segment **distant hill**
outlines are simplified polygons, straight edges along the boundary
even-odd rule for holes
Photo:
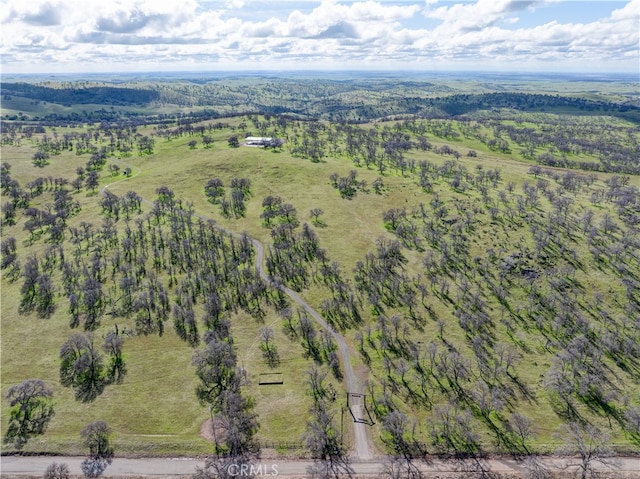
[[[17,96],[47,102],[56,103],[64,105],[83,104],[99,104],[119,106],[146,105],[159,99],[160,95],[157,91],[149,89],[103,86],[97,86],[74,88],[54,88],[24,83],[1,83],[3,98]]]
[[[205,83],[189,81],[109,84],[97,82],[72,83],[68,82],[37,84],[22,82],[0,83],[4,102],[17,99],[46,102],[67,107],[89,104],[108,107],[127,107],[125,111],[115,110],[126,116],[157,113],[150,111],[131,111],[131,106],[139,110],[156,104],[162,105],[164,113],[189,112],[190,114],[209,109],[212,117],[253,113],[260,114],[293,115],[298,118],[315,119],[354,123],[395,117],[434,118],[448,119],[472,115],[477,111],[490,112],[504,108],[525,112],[540,112],[586,116],[599,115],[612,116],[640,124],[640,107],[625,95],[606,96],[602,95],[576,96],[568,94],[502,91],[494,92],[465,92],[442,83],[387,78],[346,80],[271,78],[229,78]],[[79,112],[43,111],[40,119],[77,120]],[[105,112],[105,118],[97,118],[94,113],[86,121],[113,120],[113,112]]]
[[[426,104],[449,116],[457,116],[480,110],[488,110],[496,108],[511,108],[523,111],[547,111],[551,113],[560,109],[566,110],[570,108],[572,114],[601,114],[619,117],[636,122],[640,122],[640,107],[629,104],[620,104],[583,98],[558,95],[500,92],[502,93],[494,93],[463,95],[458,94],[446,97],[441,97],[427,100]]]

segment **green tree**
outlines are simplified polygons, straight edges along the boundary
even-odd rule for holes
[[[236,356],[232,346],[229,342],[212,338],[203,349],[196,352],[193,358],[193,363],[196,368],[196,374],[201,381],[196,390],[196,394],[202,404],[211,405],[214,411],[219,412],[222,408],[224,399],[223,392],[236,389],[238,379],[236,375]]]
[[[236,148],[240,146],[239,140],[237,136],[235,135],[234,135],[228,138],[228,145],[231,147]]]
[[[53,390],[47,386],[43,380],[37,379],[28,379],[17,385],[10,387],[4,397],[10,403],[9,422],[4,439],[5,443],[13,443],[17,449],[22,449],[31,436],[44,433],[50,420],[54,414],[53,403]]]
[[[34,166],[41,167],[41,168],[49,164],[49,160],[50,156],[48,153],[40,151],[36,151],[38,152],[35,152],[32,158],[32,162]]]
[[[219,178],[213,178],[208,180],[204,187],[206,196],[210,199],[208,200],[215,204],[218,202],[220,198],[224,196],[224,186],[223,181]]]
[[[60,352],[61,363],[60,368],[60,381],[63,386],[75,388],[76,399],[86,402],[94,400],[103,391],[105,384],[104,366],[102,356],[93,344],[93,335],[87,334],[74,333],[62,346]]]

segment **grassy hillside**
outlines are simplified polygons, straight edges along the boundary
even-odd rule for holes
[[[62,238],[52,239],[51,224],[29,225],[29,210],[17,205],[14,225],[4,217],[2,239],[16,239],[20,273],[2,270],[2,391],[26,378],[42,378],[54,389],[56,413],[45,435],[30,440],[27,451],[79,452],[79,430],[91,420],[104,419],[115,429],[116,451],[137,454],[205,454],[213,447],[198,434],[210,411],[199,404],[194,392],[198,382],[191,360],[195,349],[176,334],[173,312],[167,314],[162,335],[140,333],[136,310],[124,313],[116,299],[123,296],[122,271],[113,265],[123,248],[127,228],[170,235],[175,213],[154,217],[152,204],[142,202],[141,211],[109,213],[98,190],[104,186],[122,202],[130,190],[151,202],[159,198],[158,189],[167,186],[183,209],[192,210],[194,223],[212,219],[229,230],[247,233],[272,249],[268,259],[272,274],[299,292],[350,340],[355,368],[368,380],[366,390],[376,422],[373,435],[381,451],[388,450],[390,412],[406,416],[405,437],[434,452],[517,451],[547,452],[556,448],[562,424],[577,421],[593,424],[611,436],[611,443],[622,450],[638,450],[639,436],[632,419],[640,407],[640,298],[639,177],[538,165],[534,159],[548,148],[535,145],[533,158],[522,158],[516,138],[499,132],[511,119],[493,123],[379,122],[350,128],[343,124],[296,122],[284,118],[251,116],[181,127],[178,123],[122,131],[92,127],[51,129],[27,135],[23,126],[2,148],[3,161],[28,198],[29,208],[53,212],[56,190],[66,189],[81,209],[67,219]],[[262,443],[301,442],[310,404],[304,372],[315,362],[329,370],[325,347],[318,333],[319,356],[314,361],[301,334],[288,333],[282,312],[271,304],[276,292],[269,288],[257,303],[227,311],[239,366],[248,372],[242,392],[255,400]],[[59,246],[78,271],[91,265],[97,249],[102,251],[104,304],[93,332],[97,344],[115,325],[132,333],[123,342],[127,371],[121,384],[110,384],[91,402],[76,401],[73,390],[59,384],[59,348],[73,331],[83,331],[84,317],[73,330]],[[176,243],[161,253],[163,265],[155,266],[156,255],[149,241],[145,260],[130,265],[154,272],[174,303],[181,301],[180,282],[198,275],[198,261],[185,268],[184,257],[202,254]],[[39,315],[37,309],[21,311],[25,264],[35,254],[42,269],[50,255],[55,311]],[[265,226],[263,200],[272,195],[295,207],[298,226],[287,232],[283,215]],[[270,149],[228,146],[229,136],[250,134],[286,138],[284,146]],[[628,123],[606,117],[612,136],[624,148],[637,148],[639,133]],[[72,135],[71,148],[52,149],[46,167],[34,167],[31,158],[49,139]],[[271,327],[281,362],[270,368],[260,350],[260,329]],[[448,443],[438,439],[441,428],[462,426],[446,423],[448,417],[460,418],[478,436],[458,437]],[[221,179],[230,209],[225,215],[220,202],[209,202],[203,188],[212,177]],[[233,205],[232,179],[251,180],[243,213]],[[97,188],[87,187],[86,177],[74,188],[78,168],[100,163]],[[300,253],[305,222],[318,238],[307,243],[324,251],[305,256]],[[260,373],[283,372],[284,385],[259,386]],[[571,163],[599,161],[597,154],[571,151],[565,155]],[[108,217],[113,223],[118,240],[105,247],[103,227]],[[204,332],[203,298],[194,293],[199,336]],[[137,142],[144,137],[154,139],[152,153],[137,152]],[[8,184],[4,178],[3,203],[15,201]],[[577,129],[589,127],[574,116],[564,118]],[[128,152],[115,144],[120,133],[131,146]],[[93,231],[93,237],[74,236],[71,229]],[[77,151],[85,133],[92,148]],[[69,184],[54,187],[54,178],[66,178]],[[2,425],[8,422],[8,407],[3,404]],[[50,178],[38,193],[37,178]],[[530,123],[534,132],[545,133],[539,123]],[[333,387],[343,396],[339,380],[332,380]],[[507,146],[487,142],[494,135]],[[317,222],[309,212],[321,207]]]

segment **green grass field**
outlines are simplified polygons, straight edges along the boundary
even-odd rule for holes
[[[270,230],[261,224],[262,198],[272,194],[295,206],[300,221],[311,224],[310,209],[323,208],[322,225],[315,228],[321,246],[353,284],[353,268],[368,252],[375,250],[379,237],[390,241],[397,237],[384,226],[382,214],[392,208],[405,208],[408,214],[422,204],[428,208],[436,193],[454,220],[477,206],[480,211],[472,230],[466,231],[469,258],[487,259],[490,249],[502,257],[535,247],[529,228],[533,218],[543,222],[554,206],[541,194],[538,205],[510,221],[496,194],[512,181],[515,190],[506,194],[513,206],[523,194],[523,183],[535,184],[536,180],[529,172],[532,162],[523,161],[518,154],[492,152],[479,141],[461,136],[454,142],[427,135],[434,148],[448,144],[463,154],[456,162],[472,174],[497,168],[502,177],[489,192],[499,211],[498,219],[491,219],[478,188],[455,191],[444,178],[434,182],[432,193],[419,187],[416,172],[388,169],[381,175],[374,166],[356,168],[345,154],[329,154],[316,163],[290,155],[287,144],[281,151],[227,146],[227,138],[240,130],[213,130],[213,147],[189,149],[189,134],[169,141],[157,136],[153,155],[108,158],[108,163],[133,168],[131,178],[112,177],[106,168],[101,172],[100,187],[110,184],[109,191],[120,196],[131,190],[152,201],[159,186],[167,186],[199,215],[212,219],[231,231],[246,232],[266,245],[271,243]],[[25,451],[70,454],[81,453],[79,432],[88,422],[102,418],[114,428],[116,453],[132,455],[199,455],[211,452],[211,445],[199,433],[210,412],[199,404],[194,393],[197,382],[191,360],[193,349],[177,337],[168,319],[164,336],[134,336],[126,340],[124,348],[128,372],[122,384],[109,386],[93,403],[76,402],[72,391],[59,384],[59,347],[70,334],[67,300],[58,288],[54,316],[42,320],[34,314],[18,314],[21,280],[12,283],[2,276],[2,395],[12,385],[28,378],[41,378],[54,388],[56,413],[45,435],[30,439]],[[282,320],[271,308],[262,322],[240,312],[230,319],[239,364],[247,370],[248,382],[242,391],[255,400],[260,427],[257,438],[266,443],[301,442],[310,403],[304,382],[311,360],[303,358],[302,347],[283,333]],[[543,383],[555,351],[527,316],[528,291],[525,283],[515,278],[509,297],[512,313],[505,310],[478,277],[466,277],[481,295],[493,322],[494,344],[502,343],[518,352],[513,374],[531,391],[530,399],[517,392],[503,414],[518,412],[530,418],[536,435],[529,443],[533,451],[550,452],[559,443],[556,435],[563,421]],[[575,272],[575,279],[585,293],[575,301],[582,307],[595,334],[608,328],[593,305],[595,296],[604,298],[599,310],[608,312],[614,324],[622,325],[626,293],[618,275],[606,266],[599,267],[591,258],[584,234],[576,233],[572,247],[584,266]],[[418,306],[424,324],[417,329],[406,319],[408,338],[422,346],[438,339],[443,322],[445,339],[465,357],[474,359],[473,347],[453,314],[456,293],[462,276],[449,275],[450,300],[442,299],[432,287],[427,297],[433,316]],[[31,157],[36,150],[34,141],[25,139],[20,146],[2,146],[2,161],[11,165],[11,176],[23,185],[40,176],[74,178],[76,168],[85,164],[89,156],[66,152],[51,157],[49,165],[41,169],[31,165]],[[251,193],[245,217],[236,219],[222,217],[219,206],[207,202],[203,189],[207,179],[221,177],[226,187],[234,176],[251,179]],[[612,390],[611,406],[619,412],[637,403],[640,392],[640,376],[637,370],[622,370],[610,357],[605,359]],[[372,361],[365,367],[352,330],[345,333],[352,343],[354,367],[373,382],[376,393],[381,393],[381,381],[399,382],[397,372],[386,373],[381,350],[367,346]],[[624,450],[637,450],[639,444],[611,416],[578,402],[576,407],[584,417],[612,435],[612,444]],[[616,216],[615,206],[606,202],[594,207],[590,199],[613,174],[598,173],[596,182],[571,194],[573,216],[594,210],[596,225],[606,213]],[[30,254],[42,255],[47,245],[44,236],[32,242],[24,228],[24,216],[19,212],[16,226],[3,226],[2,237],[16,237],[21,262]],[[82,211],[68,222],[72,227],[86,221],[97,227],[102,223],[100,196],[83,190],[72,195],[82,206]],[[393,396],[400,409],[418,423],[418,438],[428,444],[427,427],[433,410],[407,400],[402,389]],[[349,200],[341,197],[328,178],[333,172],[345,177],[353,168],[368,187]],[[281,365],[273,370],[265,364],[259,346],[259,330],[266,325],[274,329]],[[407,277],[425,277],[422,260],[430,250],[440,255],[440,249],[423,241],[423,247],[401,250],[408,260],[403,270]],[[375,325],[378,315],[364,298],[361,305],[363,321],[358,330],[363,332],[370,328],[374,344],[380,337]],[[408,159],[442,165],[452,157],[414,149],[405,154]],[[132,318],[113,318],[105,314],[95,335],[100,338],[115,326],[132,326]],[[329,292],[317,282],[301,294],[318,309]],[[496,450],[489,428],[476,418],[483,450]],[[283,372],[283,385],[258,385],[260,373]],[[637,255],[627,249],[626,264],[631,275],[640,274]],[[637,234],[617,221],[620,229],[609,238],[617,243],[626,234],[637,239]],[[448,402],[449,394],[439,391],[431,382],[433,404]],[[32,206],[44,209],[53,196],[47,192],[32,200]],[[475,365],[465,387],[471,392],[480,376]],[[406,307],[386,307],[384,314],[407,316]],[[379,449],[384,450],[380,423],[372,430]],[[380,176],[385,184],[382,194],[375,194],[370,186]],[[557,276],[568,263],[563,255],[554,269]],[[631,176],[628,186],[640,187],[640,176]],[[7,404],[2,405],[2,426],[7,425]],[[152,127],[139,127],[139,134],[153,135]],[[286,131],[288,135],[305,135],[303,128]],[[543,295],[550,291],[547,280],[540,285]],[[479,152],[475,158],[465,156],[470,148]],[[243,118],[224,120],[237,126]],[[395,124],[362,125],[366,129]],[[71,129],[55,128],[60,136]],[[628,337],[638,339],[638,329]],[[397,366],[400,355],[390,359]],[[552,189],[558,185],[547,177]],[[61,282],[59,271],[53,281]],[[451,230],[444,237],[451,241]]]

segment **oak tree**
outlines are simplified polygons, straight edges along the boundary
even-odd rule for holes
[[[9,423],[5,433],[4,442],[13,443],[17,449],[22,449],[31,436],[44,433],[50,420],[54,414],[53,403],[53,390],[40,379],[28,379],[17,385],[10,387],[4,397],[10,403],[9,418]]]

